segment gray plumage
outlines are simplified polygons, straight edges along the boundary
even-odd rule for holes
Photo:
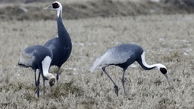
[[[102,56],[97,59],[93,65],[93,67],[91,69],[92,73],[97,67],[103,67],[111,65],[116,65],[121,67],[125,69],[137,59],[140,57],[143,51],[143,50],[140,46],[133,44],[121,44],[123,45],[116,46],[107,50]]]
[[[167,70],[165,66],[161,64],[158,64],[148,65],[145,60],[145,54],[143,48],[138,45],[134,44],[123,44],[116,46],[107,50],[104,54],[96,59],[93,65],[90,70],[92,72],[97,68],[101,68],[102,70],[109,78],[113,83],[114,84],[115,92],[118,96],[118,87],[114,81],[112,79],[108,73],[107,74],[106,67],[113,65],[121,67],[123,70],[122,83],[124,91],[125,95],[126,94],[124,84],[125,80],[124,79],[125,72],[128,67],[129,66],[136,61],[137,62],[140,64],[143,69],[148,70],[155,69],[155,68],[159,70],[163,74],[164,74],[168,81],[168,78],[166,74],[167,72]]]
[[[39,96],[39,89],[40,79],[40,75],[42,75],[43,80],[43,84],[45,88],[45,80],[47,79],[51,80],[49,82],[50,86],[53,86],[55,82],[55,78],[52,74],[48,73],[48,72],[52,58],[52,54],[50,50],[47,48],[43,46],[39,45],[36,45],[28,47],[21,51],[20,57],[18,63],[18,65],[25,67],[31,67],[35,72],[35,79],[36,91],[38,98]],[[36,77],[37,70],[39,72],[38,76],[38,80]]]
[[[22,66],[29,67],[30,67],[35,70],[37,69],[41,69],[42,65],[42,62],[45,57],[48,56],[52,59],[52,55],[51,51],[47,48],[43,46],[39,45],[36,45],[28,47],[21,51],[20,58],[18,64]]]
[[[57,11],[57,26],[58,34],[57,36],[59,37],[56,37],[46,42],[44,46],[48,48],[51,52],[52,50],[53,57],[53,61],[52,59],[51,65],[57,66],[59,70],[61,66],[66,62],[70,55],[72,50],[72,46],[71,39],[68,32],[67,31],[63,23],[62,16],[62,7],[61,3],[60,3],[56,1],[54,2],[53,2],[51,7],[55,10]],[[59,75],[59,71],[57,71],[57,76],[56,78],[58,82]]]

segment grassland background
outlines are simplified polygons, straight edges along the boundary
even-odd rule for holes
[[[24,108],[57,109],[71,108],[72,109],[96,109],[94,108],[103,109],[188,109],[194,109],[194,65],[194,50],[194,36],[194,15],[185,13],[172,14],[157,13],[159,14],[140,14],[128,16],[117,15],[115,16],[96,16],[85,18],[70,18],[64,19],[64,23],[73,41],[73,50],[70,58],[62,67],[64,70],[60,77],[59,85],[51,88],[47,85],[47,91],[45,96],[41,95],[39,99],[34,96],[34,72],[30,69],[21,68],[17,66],[20,51],[29,45],[42,44],[56,35],[56,23],[53,17],[46,20],[36,19],[37,20],[29,19],[18,20],[15,16],[13,19],[6,20],[3,17],[0,22],[0,76],[0,108],[5,109],[17,108],[20,109]],[[127,96],[123,96],[123,91],[121,85],[121,80],[122,73],[120,68],[111,67],[107,70],[119,86],[119,96],[117,97],[114,92],[112,83],[105,75],[101,75],[101,71],[97,70],[93,73],[88,71],[95,58],[99,56],[106,51],[106,49],[122,43],[136,43],[140,45],[145,49],[147,62],[151,64],[156,63],[161,63],[167,66],[171,80],[175,90],[169,87],[163,75],[158,70],[146,71],[142,70],[137,64],[134,64],[138,67],[133,68],[129,67],[126,74],[126,78]],[[1,4],[1,7],[13,6],[19,6],[17,5],[11,4]],[[47,3],[37,3],[39,7],[42,7],[49,4]],[[34,6],[36,3],[25,5],[26,4],[19,5],[20,6]],[[86,5],[88,2],[78,1]],[[50,12],[51,16],[55,16],[54,12]],[[45,10],[43,12],[48,13]],[[65,10],[63,15],[65,16]]]

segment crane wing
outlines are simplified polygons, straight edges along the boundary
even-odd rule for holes
[[[103,60],[103,64],[108,65],[114,64],[118,64],[126,62],[128,59],[132,57],[133,53],[132,51],[128,50],[124,51],[111,49],[109,50],[102,56],[104,61]]]
[[[32,48],[33,47],[29,47],[21,51],[19,60],[18,64],[21,65],[28,67],[32,66],[33,62],[35,58],[33,55],[34,51]]]
[[[118,64],[126,62],[130,57],[131,59],[131,57],[134,53],[130,50],[119,50],[112,48],[107,51],[102,56],[97,58],[93,64],[93,65],[90,69],[91,73],[92,72],[98,67],[101,67],[113,64]]]

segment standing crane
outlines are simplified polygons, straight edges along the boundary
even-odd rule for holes
[[[96,59],[93,65],[90,70],[92,72],[98,67],[100,67],[102,70],[108,77],[112,82],[113,83],[116,95],[118,96],[118,87],[116,84],[107,72],[105,68],[111,65],[114,65],[119,67],[122,68],[123,73],[122,78],[121,80],[124,92],[124,94],[126,94],[125,87],[124,82],[125,84],[125,82],[124,78],[126,70],[128,67],[129,66],[136,61],[139,63],[142,68],[146,70],[157,69],[167,78],[167,80],[168,82],[167,69],[164,65],[160,64],[158,64],[148,65],[145,60],[145,53],[141,47],[135,44],[123,44],[116,46],[107,50],[103,55]]]
[[[51,8],[51,9],[56,11],[57,15],[57,20],[56,18],[57,23],[57,27],[58,33],[57,37],[54,38],[46,42],[44,46],[48,48],[52,53],[53,54],[53,58],[51,64],[51,66],[57,66],[58,69],[56,78],[58,82],[59,76],[59,71],[61,66],[66,62],[70,55],[72,50],[72,44],[71,39],[69,35],[69,34],[65,28],[65,27],[62,20],[62,6],[60,2],[56,1],[54,2],[53,2],[51,6],[47,7],[50,8]]]

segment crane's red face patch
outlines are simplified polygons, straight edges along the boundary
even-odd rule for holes
[[[53,3],[52,6],[54,9],[59,8],[59,4],[57,3]]]

